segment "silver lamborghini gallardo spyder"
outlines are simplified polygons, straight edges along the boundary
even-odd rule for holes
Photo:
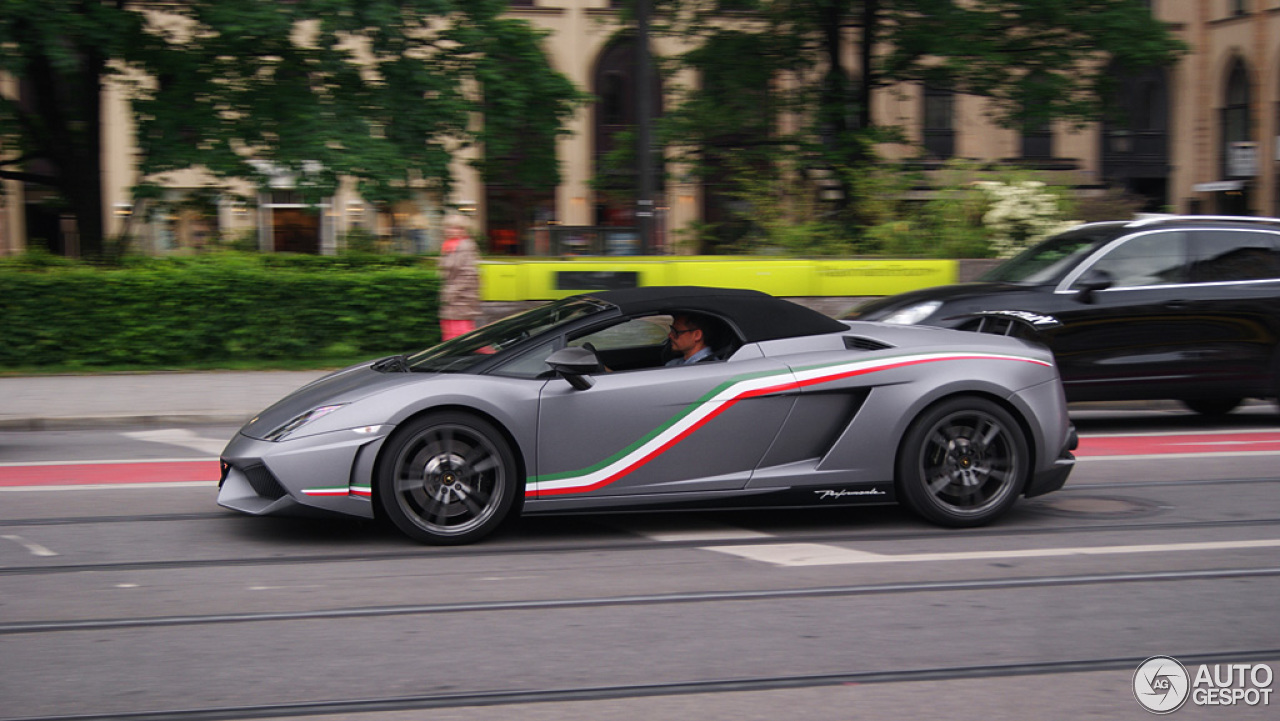
[[[542,305],[414,354],[384,358],[336,372],[295,391],[248,422],[222,453],[218,504],[248,514],[328,514],[385,519],[419,542],[456,545],[481,539],[514,515],[670,508],[781,507],[902,503],[924,518],[949,527],[977,526],[998,518],[1019,498],[1059,490],[1073,466],[1076,440],[1053,356],[1046,347],[1016,337],[938,328],[839,321],[790,302],[752,291],[689,287],[650,287],[579,295]],[[673,335],[700,333],[698,362],[680,364]]]

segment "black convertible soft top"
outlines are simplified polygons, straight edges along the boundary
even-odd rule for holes
[[[728,320],[740,331],[745,341],[750,342],[824,334],[848,330],[848,326],[840,321],[803,306],[753,290],[689,286],[655,286],[584,294],[615,306],[625,314],[661,313],[675,311],[701,312]]]

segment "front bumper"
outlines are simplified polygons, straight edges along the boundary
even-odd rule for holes
[[[217,501],[223,507],[254,515],[340,515],[367,518],[374,517],[371,499],[377,454],[392,427],[384,426],[332,432],[277,442],[263,441],[239,434],[224,449],[221,459],[222,472]]]

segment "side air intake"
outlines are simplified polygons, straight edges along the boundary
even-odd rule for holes
[[[847,350],[873,351],[886,350],[895,347],[880,341],[868,338],[856,336],[844,336],[844,343]]]

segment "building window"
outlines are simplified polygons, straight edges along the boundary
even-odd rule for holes
[[[1052,130],[1048,120],[1036,123],[1028,123],[1023,129],[1021,139],[1021,157],[1025,159],[1048,159],[1052,157]]]
[[[1237,60],[1233,66],[1228,80],[1224,107],[1220,110],[1222,128],[1224,177],[1248,177],[1255,174],[1247,165],[1233,159],[1235,149],[1247,144],[1251,139],[1250,107],[1251,103],[1248,72],[1243,61]]]
[[[626,79],[620,72],[608,72],[602,77],[600,92],[600,104],[601,122],[605,125],[625,125],[630,124],[630,117]]]
[[[1022,100],[1024,104],[1024,117],[1022,124],[1020,157],[1024,159],[1041,160],[1053,158],[1051,118],[1041,109],[1051,107],[1057,92],[1052,77],[1043,71],[1034,71],[1021,80]]]
[[[593,77],[593,86],[597,99],[594,111],[595,138],[596,204],[594,225],[631,227],[635,224],[633,213],[638,178],[635,172],[634,153],[626,143],[634,143],[633,135],[637,121],[635,65],[638,46],[634,37],[623,36],[602,50]],[[659,117],[662,111],[661,78],[655,73],[651,97],[653,117]],[[654,167],[655,186],[661,188],[662,168]],[[659,157],[654,166],[662,166]]]
[[[955,153],[954,108],[954,92],[926,85],[924,92],[924,113],[923,139],[925,150],[929,157],[939,159],[950,159]]]

